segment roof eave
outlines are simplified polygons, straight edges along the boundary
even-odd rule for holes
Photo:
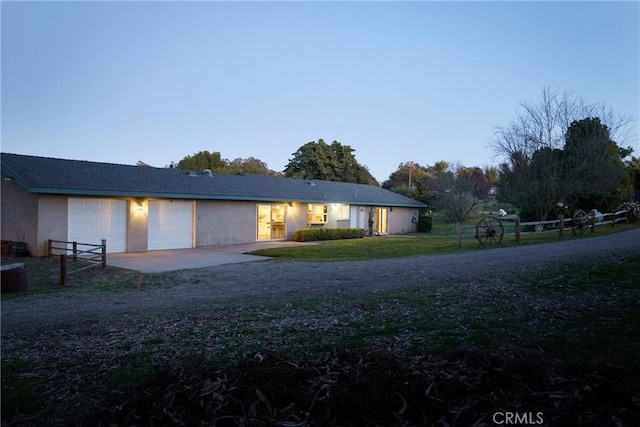
[[[306,203],[342,203],[351,205],[366,206],[379,206],[398,207],[419,208],[427,206],[418,202],[409,204],[399,203],[380,202],[361,200],[356,201],[350,200],[338,200],[309,198],[281,197],[272,197],[232,195],[199,194],[156,192],[144,192],[101,190],[36,187],[31,187],[26,190],[32,193],[45,194],[51,194],[96,197],[138,197],[172,199],[207,200],[249,201],[301,202]]]

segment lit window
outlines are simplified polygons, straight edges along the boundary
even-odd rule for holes
[[[317,204],[310,204],[308,210],[308,224],[323,224],[327,222],[327,205]]]
[[[350,211],[349,206],[350,205],[338,205],[337,216],[337,220],[349,220]]]

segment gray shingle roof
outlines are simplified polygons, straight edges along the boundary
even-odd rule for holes
[[[1,153],[1,172],[11,178],[24,189],[33,193],[98,196],[152,197],[180,199],[270,201],[329,202],[350,204],[425,208],[422,203],[376,186],[359,184],[254,175],[214,174],[210,178],[198,172],[195,176],[187,171],[168,168],[158,168],[40,157]]]

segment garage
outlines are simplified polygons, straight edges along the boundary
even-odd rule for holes
[[[98,198],[68,198],[68,241],[101,245],[101,239],[107,239],[107,253],[118,253],[126,251],[127,226],[127,212],[128,204],[126,200]]]
[[[148,250],[193,248],[193,202],[189,201],[163,200],[151,200],[149,203],[148,220]]]

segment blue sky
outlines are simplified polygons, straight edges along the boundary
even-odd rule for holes
[[[543,87],[571,92],[591,102],[605,102],[619,112],[638,119],[640,108],[640,2],[70,2],[1,2],[2,35],[2,152],[131,164],[139,160],[160,167],[202,150],[219,151],[224,159],[256,157],[280,172],[299,147],[312,140],[339,141],[354,148],[356,158],[381,182],[407,160],[429,166],[440,160],[478,166],[498,164],[488,144],[495,127],[509,122],[521,101],[538,101]],[[634,139],[628,142],[640,156],[637,121]]]

